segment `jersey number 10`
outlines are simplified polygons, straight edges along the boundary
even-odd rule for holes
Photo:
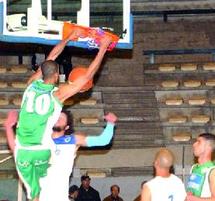
[[[50,99],[50,95],[48,94],[44,94],[37,96],[36,97],[36,93],[33,91],[31,91],[26,94],[27,98],[26,109],[27,112],[35,112],[40,115],[43,115],[47,113],[49,109],[51,101]]]

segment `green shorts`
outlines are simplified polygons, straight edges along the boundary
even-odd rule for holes
[[[47,170],[49,166],[49,160],[51,155],[51,151],[49,150],[32,150],[18,149],[16,153],[15,159],[16,165],[17,170],[20,177],[25,186],[27,191],[27,195],[28,199],[33,199],[39,196],[40,191],[40,187],[39,182],[40,178],[46,176],[47,174]]]

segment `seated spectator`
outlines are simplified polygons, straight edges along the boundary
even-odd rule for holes
[[[112,185],[110,189],[111,193],[111,195],[110,195],[103,199],[105,200],[102,201],[123,201],[123,200],[120,196],[119,198],[120,188],[118,185]]]
[[[78,195],[79,190],[78,186],[74,185],[72,185],[71,187],[70,185],[69,192],[69,200],[72,201],[76,201],[76,199]]]
[[[90,186],[90,182],[91,178],[89,176],[85,175],[84,174],[81,178],[81,185],[79,189],[78,197],[77,197],[76,201],[101,201],[100,197],[99,192]]]

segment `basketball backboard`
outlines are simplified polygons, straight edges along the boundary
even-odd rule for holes
[[[132,49],[133,35],[133,26],[132,16],[130,12],[130,0],[117,0],[113,1],[107,0],[74,0],[72,1],[64,0],[0,0],[0,41],[19,43],[36,43],[41,44],[54,45],[62,39],[62,28],[65,21],[88,27],[98,27],[109,30],[121,36],[116,48],[125,49]],[[87,39],[80,39],[75,42],[71,41],[68,45],[77,47],[88,48]]]

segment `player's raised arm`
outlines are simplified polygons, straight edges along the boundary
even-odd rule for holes
[[[53,48],[46,59],[47,60],[55,60],[62,52],[69,41],[75,39],[80,36],[80,37],[84,37],[83,33],[82,35],[82,31],[81,29],[77,29],[77,30],[72,31],[70,35],[64,39]],[[37,80],[41,78],[42,76],[41,68],[39,67],[37,71],[30,77],[27,83],[29,84],[35,80]]]
[[[103,39],[102,39],[100,48],[95,58],[89,66],[86,73],[78,78],[71,84],[65,84],[60,86],[59,89],[53,94],[62,102],[63,102],[68,98],[79,92],[86,83],[93,78],[93,77],[99,68],[105,54],[109,45],[111,42],[111,38],[105,36]]]
[[[112,138],[114,133],[114,129],[115,123],[117,120],[117,119],[116,115],[112,113],[109,113],[104,117],[107,122],[107,124],[105,128],[101,134],[96,136],[87,136],[75,134],[76,144],[76,145],[83,146],[91,147],[96,146],[104,146],[109,144]]]

